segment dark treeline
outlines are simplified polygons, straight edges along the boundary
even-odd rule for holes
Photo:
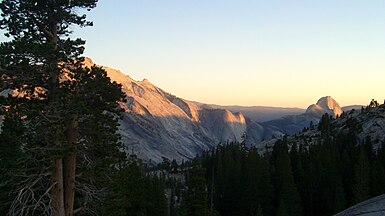
[[[218,146],[215,150],[205,153],[201,159],[202,166],[206,171],[206,177],[208,188],[208,196],[213,199],[213,207],[221,216],[232,215],[289,215],[293,216],[304,215],[331,215],[366,199],[385,193],[385,148],[373,150],[369,137],[364,144],[358,145],[354,133],[340,134],[332,136],[328,133],[332,130],[321,121],[319,128],[322,132],[322,141],[317,145],[299,145],[290,143],[286,137],[276,142],[271,152],[261,155],[255,148],[247,149],[236,143],[232,143],[225,146]]]
[[[317,144],[295,144],[299,139],[306,140],[302,135],[290,139],[286,136],[276,142],[272,149],[263,153],[255,148],[247,148],[243,143],[230,143],[226,145],[219,145],[216,149],[207,152],[190,162],[178,164],[174,161],[165,160],[156,168],[146,169],[136,160],[122,163],[109,193],[108,202],[104,204],[102,209],[105,215],[161,215],[184,216],[226,215],[265,216],[331,215],[366,199],[385,193],[385,148],[374,149],[369,137],[362,143],[357,143],[356,133],[359,128],[354,120],[347,121],[348,132],[336,134],[330,117],[325,115],[315,129],[322,133]]]
[[[124,216],[128,215],[132,216],[149,215],[167,215],[167,202],[165,194],[165,188],[166,188],[164,176],[160,175],[159,176],[145,171],[144,166],[140,164],[137,160],[130,160],[121,163],[112,184],[109,188],[108,194],[105,200],[106,200],[100,207],[101,215],[105,215]]]

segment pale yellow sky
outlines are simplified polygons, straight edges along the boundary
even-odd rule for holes
[[[81,37],[87,40],[85,55],[91,57],[97,63],[119,69],[137,80],[146,78],[156,85],[175,95],[189,100],[224,105],[259,105],[306,108],[310,104],[314,103],[321,97],[329,95],[336,99],[341,105],[367,104],[373,97],[383,104],[385,93],[385,1],[381,0],[364,1],[360,0],[338,1],[333,0],[313,1],[292,0],[260,1],[241,0],[237,1],[203,0],[186,1],[172,0],[125,1],[119,0],[114,1],[100,0],[98,7],[90,12],[89,18],[94,21],[94,27],[79,30]]]

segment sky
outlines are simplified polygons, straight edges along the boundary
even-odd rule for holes
[[[95,63],[118,69],[138,81],[146,78],[162,89],[184,99],[208,103],[226,105],[260,105],[304,108],[317,101],[320,97],[330,95],[342,105],[367,104],[373,97],[382,103],[385,97],[385,0],[224,0],[100,0],[97,7],[88,14],[89,19],[94,21],[94,26],[75,30],[75,35],[87,40],[85,55],[91,57]]]

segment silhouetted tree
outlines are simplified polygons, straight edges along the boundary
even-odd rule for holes
[[[18,116],[27,130],[23,131],[22,149],[29,154],[22,163],[18,165],[24,179],[13,183],[17,192],[17,197],[10,207],[9,214],[20,215],[28,215],[32,214],[47,215],[70,216],[80,211],[93,213],[94,204],[102,199],[105,177],[118,155],[120,146],[116,132],[120,111],[118,104],[124,97],[119,85],[111,82],[104,70],[94,66],[88,69],[84,66],[82,57],[85,41],[70,38],[74,26],[84,27],[93,25],[82,12],[93,9],[96,5],[97,0],[56,1],[4,0],[0,2],[1,17],[0,28],[5,31],[10,40],[0,44],[0,92],[13,91],[13,93],[2,97],[0,108],[11,107],[8,111]]]
[[[183,195],[182,201],[181,212],[181,216],[208,216],[209,214],[207,195],[205,174],[206,170],[200,166],[199,161],[194,161],[191,168],[187,173],[186,186],[187,188]]]
[[[274,175],[276,195],[276,199],[280,206],[279,207],[283,209],[282,211],[285,212],[284,209],[286,209],[288,214],[292,216],[298,215],[302,215],[302,211],[300,198],[295,182],[292,171],[291,163],[287,147],[287,138],[284,136],[283,140],[279,141],[275,144],[273,152],[274,162]]]
[[[354,179],[353,194],[354,202],[357,203],[367,199],[370,197],[370,190],[369,185],[370,181],[369,176],[370,178],[370,165],[367,157],[363,149],[364,148],[360,148],[356,164],[355,163],[354,174]]]

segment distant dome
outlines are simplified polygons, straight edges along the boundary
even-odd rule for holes
[[[327,113],[335,117],[338,115],[341,115],[343,111],[342,110],[339,104],[330,96],[326,96],[319,99],[316,104],[310,105],[307,110],[306,113],[315,114],[313,115],[321,116],[325,113]]]

